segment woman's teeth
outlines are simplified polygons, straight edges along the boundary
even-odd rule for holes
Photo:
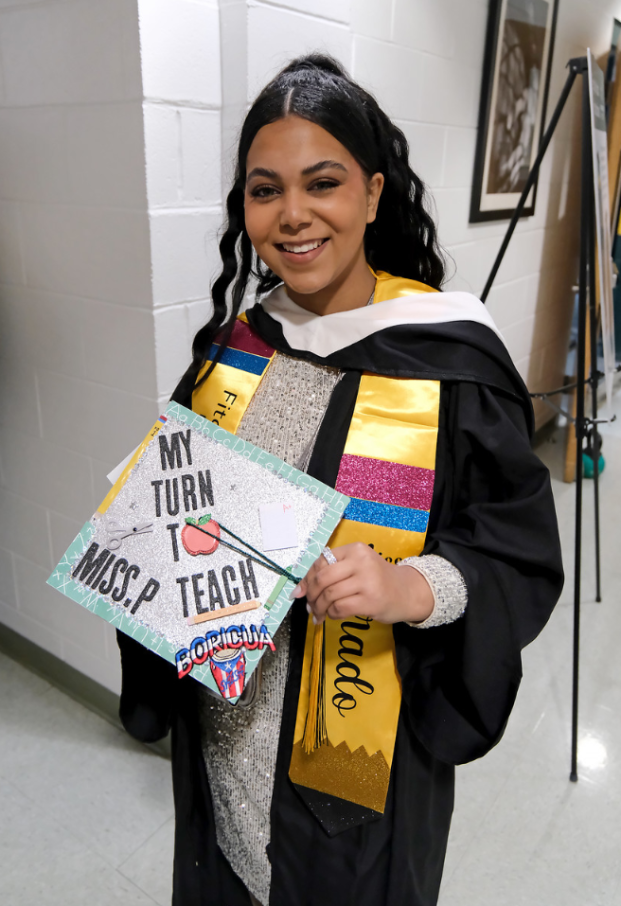
[[[285,251],[297,254],[302,254],[313,250],[321,245],[326,240],[320,239],[314,242],[310,242],[300,245],[296,245],[288,243],[282,243],[282,246]]]

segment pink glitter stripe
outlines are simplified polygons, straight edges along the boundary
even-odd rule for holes
[[[350,496],[366,500],[429,511],[431,507],[435,474],[433,470],[399,464],[348,454],[344,454],[341,460],[336,489],[340,492]]]
[[[228,344],[229,348],[268,358],[272,356],[274,349],[266,343],[243,321],[237,320]]]

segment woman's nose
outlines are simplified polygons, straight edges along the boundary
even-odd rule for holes
[[[297,232],[306,227],[312,222],[312,215],[309,209],[307,201],[303,193],[295,191],[286,191],[282,197],[283,201],[281,209],[280,220],[280,225],[282,229],[288,229]]]

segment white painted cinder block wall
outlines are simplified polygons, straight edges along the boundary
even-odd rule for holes
[[[442,238],[457,266],[450,285],[480,293],[506,225],[468,225],[467,219],[487,9],[484,0],[184,0],[0,0],[0,501],[0,621],[112,689],[120,688],[114,632],[105,624],[44,585],[46,576],[107,489],[105,473],[141,438],[187,365],[192,334],[209,315],[209,284],[217,269],[217,238],[238,130],[247,103],[276,69],[296,54],[319,48],[335,55],[372,91],[403,128],[411,143],[413,164],[433,192]],[[519,367],[533,389],[556,382],[562,371],[574,271],[576,232],[575,109],[566,115],[542,172],[536,216],[521,224],[489,302]],[[591,45],[598,55],[608,48],[613,16],[621,17],[621,0],[561,0],[550,102],[554,103],[564,80],[564,63]],[[114,430],[100,428],[114,410]]]
[[[101,499],[108,465],[117,462],[138,439],[155,412],[155,363],[148,217],[145,195],[144,146],[138,20],[128,0],[75,0],[34,3],[0,3],[0,108],[0,621],[112,688],[119,682],[113,631],[44,584],[51,568]],[[114,411],[118,421],[112,429],[104,427],[104,419]]]
[[[191,338],[208,317],[210,280],[217,266],[217,232],[222,219],[221,152],[221,67],[219,10],[216,2],[188,0],[139,0],[143,84],[147,195],[151,236],[152,298],[155,314],[157,389],[161,405],[167,400],[188,363]]]

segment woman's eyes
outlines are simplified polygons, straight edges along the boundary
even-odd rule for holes
[[[278,190],[273,186],[259,186],[252,189],[250,193],[252,197],[263,198],[270,197],[278,193]]]
[[[281,193],[281,189],[273,185],[259,185],[251,190],[250,195],[255,198],[270,198]],[[340,185],[339,181],[332,179],[319,179],[308,186],[308,191],[322,193],[338,187]]]
[[[313,189],[323,191],[334,188],[341,184],[338,181],[330,179],[321,179],[314,183],[310,188]]]

